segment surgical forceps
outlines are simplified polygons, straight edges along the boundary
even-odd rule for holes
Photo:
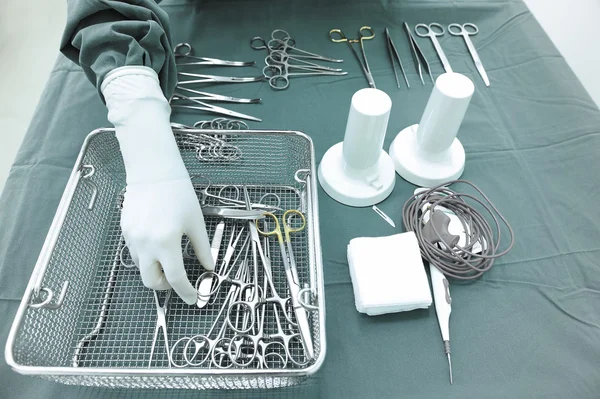
[[[307,311],[304,307],[300,295],[301,288],[291,242],[290,237],[290,233],[299,232],[305,229],[306,225],[306,220],[302,212],[295,210],[287,210],[283,215],[282,222],[284,231],[282,232],[277,216],[271,213],[265,215],[272,218],[274,223],[274,229],[265,231],[259,230],[260,233],[266,236],[276,235],[279,244],[288,284],[291,296],[291,300],[302,340],[308,357],[312,358],[314,354],[314,350],[311,337]],[[300,217],[301,225],[297,227],[290,226],[288,218],[296,217]]]
[[[336,72],[319,70],[295,66],[283,62],[278,65],[268,65],[263,68],[263,74],[267,79],[272,89],[279,90],[283,90],[289,88],[289,78],[293,77],[314,76],[340,76],[347,75],[347,72]],[[302,70],[307,72],[290,72],[289,70],[294,68]]]
[[[242,154],[240,148],[231,144],[224,140],[211,135],[201,134],[191,134],[183,133],[182,144],[190,146],[196,149],[196,156],[199,161],[232,161],[241,158]],[[194,128],[198,124],[202,125],[208,123],[212,126],[214,121],[209,122],[203,121],[199,121],[194,124]],[[227,126],[233,121],[223,118],[221,118],[228,121]],[[246,124],[240,121],[235,121],[241,124],[243,123],[247,128]]]
[[[235,208],[245,208],[246,204],[245,200],[239,200],[239,187],[232,185],[223,185],[218,191],[217,195],[209,193],[208,190],[211,186],[210,178],[200,175],[191,175],[192,182],[195,179],[204,179],[208,182],[205,188],[200,190],[201,196],[201,205],[205,205],[208,198],[217,199],[221,204]],[[246,208],[248,210],[253,210],[257,209],[269,211],[278,211],[282,210],[279,206],[281,203],[281,198],[276,193],[268,193],[262,196],[258,203],[250,203],[250,209]],[[268,196],[275,198],[276,204],[274,205],[264,204],[260,202]],[[226,197],[224,194],[226,190],[232,191],[236,195],[233,197]]]
[[[415,66],[419,75],[421,81],[424,86],[424,83],[422,71],[422,62],[425,66],[426,71],[429,75],[432,83],[434,83],[433,77],[431,71],[430,66],[422,50],[415,39],[409,26],[405,21],[404,23],[404,28],[407,35],[412,52],[411,52]]]
[[[437,23],[430,23],[429,25],[423,24],[417,24],[415,27],[415,31],[418,36],[423,37],[429,37],[431,40],[434,46],[438,56],[443,65],[445,72],[452,73],[453,71],[446,56],[437,39],[438,36],[443,36],[445,32],[444,27]],[[425,29],[425,32],[420,32],[418,28]]]
[[[491,86],[486,72],[480,59],[476,49],[471,40],[470,37],[476,35],[478,32],[478,27],[474,24],[470,23],[460,24],[453,23],[448,26],[448,31],[451,35],[456,36],[462,36],[470,53],[476,67],[486,86]]]
[[[288,305],[290,301],[290,297],[282,298],[277,292],[273,280],[270,260],[266,258],[261,244],[257,226],[254,221],[249,221],[249,227],[252,253],[253,275],[253,286],[248,286],[243,289],[243,299],[236,302],[232,303],[228,310],[227,321],[230,327],[238,334],[244,334],[249,332],[254,324],[256,309],[264,303],[272,303],[279,304],[283,311],[286,318],[291,324],[295,324],[291,316],[287,314]],[[271,291],[271,296],[267,295],[264,291],[261,299],[258,290],[258,259],[259,255],[264,269],[264,276]],[[244,318],[243,328],[241,327],[231,319],[233,315],[239,316],[239,314],[244,314],[248,316]],[[243,189],[247,209],[250,209],[250,200],[246,185]],[[250,292],[247,291],[250,287]]]
[[[295,47],[296,41],[285,30],[277,29],[272,32],[272,39],[267,42],[266,40],[261,37],[256,37],[252,38],[250,44],[253,49],[258,50],[267,50],[269,54],[275,51],[282,51],[286,53],[290,53],[294,52],[293,56],[296,58],[318,60],[337,63],[343,62],[343,60],[330,58],[304,50]]]
[[[169,102],[172,108],[182,108],[206,111],[208,112],[225,115],[232,117],[260,122],[262,121],[261,119],[251,116],[206,103],[184,95],[179,93],[174,93],[171,97]],[[185,105],[173,104],[173,102],[180,100],[186,100],[196,105]]]
[[[364,47],[364,41],[373,39],[375,36],[374,30],[368,26],[364,26],[359,29],[359,39],[348,39],[340,29],[334,29],[330,30],[329,35],[330,40],[335,43],[346,42],[352,51],[361,66],[371,88],[376,88],[374,80],[370,70]],[[352,45],[352,43],[360,43],[361,50],[363,61]],[[341,37],[335,38],[333,34],[337,34]],[[368,35],[363,34],[363,30],[369,33]]]
[[[186,72],[178,72],[178,75],[187,77],[196,78],[192,80],[178,81],[178,86],[189,84],[208,83],[243,83],[261,81],[265,78],[261,76],[255,77],[228,77],[211,75],[190,73]]]
[[[260,98],[249,99],[243,98],[239,98],[211,93],[199,91],[185,87],[177,86],[176,90],[182,90],[191,93],[199,95],[188,98],[192,100],[211,101],[231,103],[243,103],[245,104],[258,103],[262,102]]]
[[[189,58],[196,61],[192,62],[178,63],[177,66],[196,65],[211,65],[234,66],[251,66],[256,63],[253,61],[234,61],[220,60],[216,58],[198,57],[192,54],[192,46],[188,43],[180,43],[172,50],[175,55],[175,59],[180,58]]]
[[[223,129],[230,130],[248,130],[249,126],[243,121],[224,118],[216,118],[212,120],[201,120],[194,123],[192,127],[204,130],[208,129],[217,130]]]
[[[168,290],[165,297],[163,304],[161,306],[159,300],[157,291],[153,290],[156,307],[157,319],[151,349],[149,362],[148,363],[148,368],[151,368],[154,353],[156,344],[158,340],[159,332],[162,328],[162,333],[169,363],[169,368],[171,368],[171,352],[169,348],[169,342],[168,338],[167,329],[166,317],[168,309],[169,301],[171,296],[172,290]]]
[[[188,43],[180,43],[175,46],[174,50],[174,54],[175,58],[189,58],[197,61],[186,63],[178,63],[177,66],[207,65],[232,66],[240,67],[247,66],[251,66],[256,65],[254,61],[249,62],[233,61],[224,60],[212,58],[200,57],[192,55],[192,46]]]
[[[271,52],[265,59],[265,63],[267,66],[280,65],[286,65],[290,68],[294,68],[304,70],[328,71],[333,72],[342,72],[342,68],[333,68],[325,66],[315,63],[303,60],[299,58],[290,55],[280,50],[276,50]],[[300,64],[293,64],[288,61],[297,61]]]
[[[179,368],[189,366],[199,366],[205,363],[210,356],[212,360],[212,364],[218,368],[230,368],[231,364],[222,365],[223,355],[229,354],[227,349],[232,339],[224,337],[227,326],[226,322],[219,323],[231,301],[236,301],[241,291],[237,285],[231,285],[223,304],[219,310],[211,327],[206,334],[199,334],[192,337],[183,337],[176,341],[171,350],[171,358],[174,358],[174,351],[176,347],[187,339],[183,352],[183,356],[186,364],[180,364],[173,362],[174,366]],[[241,265],[237,270],[235,278],[241,280],[245,279],[247,271],[246,265]],[[220,323],[220,329],[214,338],[210,338],[219,325]],[[194,349],[193,354],[189,356],[190,350],[190,346],[193,341]],[[221,356],[218,361],[216,356]],[[199,355],[200,359],[196,360]]]
[[[215,271],[205,271],[196,281],[195,286],[198,297],[198,307],[202,308],[209,301],[210,297],[218,291],[222,284],[226,281],[232,284],[243,285],[243,283],[230,278],[230,273],[234,269],[229,267],[232,258],[235,252],[238,243],[244,231],[243,227],[236,236],[235,225],[232,230],[230,239],[223,259]],[[247,248],[248,239],[246,239],[233,264],[237,264],[239,259],[243,252],[244,248]]]
[[[386,40],[391,63],[392,65],[392,69],[394,73],[398,88],[400,88],[400,84],[396,70],[395,65],[394,56],[398,63],[405,81],[407,85],[407,88],[411,88],[406,74],[399,54],[394,44],[388,29],[386,26],[385,30]]]

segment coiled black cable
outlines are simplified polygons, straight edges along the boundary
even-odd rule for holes
[[[514,244],[514,234],[510,225],[488,198],[477,186],[467,180],[454,180],[415,194],[405,202],[402,212],[404,225],[406,230],[415,232],[423,258],[432,264],[448,277],[464,280],[474,279],[479,277],[493,266],[495,260],[509,252]],[[463,246],[455,245],[443,245],[444,241],[442,228],[432,222],[434,212],[452,213],[457,216],[463,226],[465,232],[466,240]],[[471,194],[459,193],[447,186],[453,184],[465,184],[473,188],[486,202]],[[510,241],[506,249],[498,252],[501,239],[501,226],[499,220],[509,229]],[[485,216],[466,200],[476,201],[491,217],[496,227],[493,231]],[[424,217],[428,213],[434,234],[424,235],[423,230],[425,226]],[[474,253],[474,246],[478,243],[482,251]],[[432,240],[431,235],[437,238]]]

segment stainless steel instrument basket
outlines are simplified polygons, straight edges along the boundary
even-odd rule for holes
[[[99,129],[88,135],[74,167],[11,329],[5,352],[7,363],[17,372],[75,385],[148,388],[237,389],[282,387],[297,384],[320,368],[325,356],[325,314],[323,276],[319,233],[315,162],[312,141],[304,133],[287,131],[216,130],[174,129],[174,136],[200,199],[204,190],[215,194],[225,186],[247,187],[252,201],[258,201],[267,191],[280,197],[282,209],[299,209],[306,215],[306,229],[294,235],[294,252],[301,287],[309,288],[310,302],[318,309],[308,313],[315,356],[304,366],[288,364],[281,368],[236,367],[221,369],[208,365],[178,368],[170,367],[164,344],[159,339],[151,368],[148,364],[157,316],[153,292],[143,286],[137,268],[124,268],[121,252],[123,241],[120,228],[120,212],[126,182],[123,161],[113,129]],[[219,305],[220,297],[203,309],[187,305],[173,294],[167,316],[167,323],[170,345],[182,337],[205,333],[215,318]],[[288,289],[280,252],[272,240],[272,267],[275,286],[282,291]],[[194,256],[183,256],[190,280],[194,281],[204,271]],[[227,150],[214,155],[213,148],[202,144],[202,137],[215,138],[226,144]],[[205,217],[210,238],[221,218]],[[218,205],[212,197],[205,199],[210,205]],[[275,322],[265,319],[266,329]],[[188,240],[184,235],[182,249]]]

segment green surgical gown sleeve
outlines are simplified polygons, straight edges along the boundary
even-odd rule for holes
[[[99,89],[104,77],[113,69],[124,66],[146,66],[152,68],[159,76],[161,87],[167,98],[172,94],[177,82],[176,70],[171,39],[168,15],[152,0],[131,0],[127,1],[107,0],[69,0],[67,22],[61,43],[61,50],[64,55],[81,66],[88,79]]]

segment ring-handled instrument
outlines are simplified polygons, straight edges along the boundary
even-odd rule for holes
[[[330,30],[329,35],[330,40],[335,43],[347,43],[358,61],[371,88],[376,88],[375,84],[368,62],[364,46],[364,41],[373,39],[375,36],[374,30],[368,26],[364,26],[359,29],[359,37],[356,39],[348,39],[340,29],[334,29]],[[362,58],[361,57],[352,45],[354,43],[360,43]]]
[[[338,72],[342,72],[342,68],[335,68],[329,67],[308,61],[290,55],[280,50],[276,50],[271,52],[265,59],[265,63],[267,66],[276,65],[285,65],[289,68],[296,68],[306,70],[306,69],[310,70]],[[292,63],[289,61],[294,61],[298,63],[296,64]]]
[[[302,304],[300,296],[301,286],[299,280],[296,263],[293,252],[293,247],[290,238],[290,233],[300,232],[306,228],[306,220],[304,214],[297,210],[293,209],[285,211],[282,218],[283,229],[283,233],[277,216],[271,213],[266,213],[266,217],[272,218],[274,227],[270,230],[257,230],[262,234],[266,236],[275,235],[278,241],[289,288],[293,308],[297,323],[307,356],[311,359],[314,355],[314,351],[310,329],[307,310]],[[295,220],[300,219],[301,224],[296,227],[290,225],[290,220]]]
[[[448,31],[451,35],[456,36],[462,36],[470,53],[470,54],[477,69],[486,86],[490,86],[489,80],[480,58],[474,45],[470,37],[478,34],[478,27],[474,24],[470,23],[466,23],[462,24],[453,23],[448,26]]]
[[[419,75],[421,81],[424,86],[423,72],[422,74],[423,65],[433,84],[434,82],[429,63],[426,58],[424,53],[420,47],[413,34],[411,29],[405,21],[403,24],[410,46],[411,50],[411,54],[417,71]]]
[[[250,210],[240,209],[223,206],[205,206],[201,208],[204,216],[216,216],[224,218],[232,219],[247,220],[256,220],[265,218],[265,211],[255,210]]]
[[[424,38],[428,37],[432,42],[438,56],[444,68],[445,72],[452,73],[453,71],[447,58],[437,38],[443,36],[445,32],[444,27],[438,23],[434,23],[427,24],[417,24],[415,27],[415,31],[417,35]]]
[[[299,58],[325,61],[338,63],[343,62],[343,60],[330,58],[304,50],[297,48],[295,39],[287,32],[281,29],[275,29],[271,35],[271,40],[268,41],[263,38],[258,36],[251,39],[250,44],[253,49],[258,50],[267,50],[268,54],[274,51],[282,51],[288,53],[294,52],[294,57]]]
[[[192,78],[192,80],[178,81],[178,86],[189,84],[212,83],[244,83],[260,81],[264,80],[264,77],[260,76],[256,77],[229,77],[212,75],[191,73],[185,72],[178,72],[177,75]]]
[[[166,317],[169,303],[172,292],[172,290],[168,290],[162,305],[160,303],[158,295],[158,292],[154,290],[153,293],[156,307],[157,317],[154,334],[151,347],[150,356],[148,364],[148,368],[151,368],[152,364],[152,360],[154,355],[156,344],[158,340],[160,330],[162,330],[162,333],[165,346],[169,363],[169,368],[171,368],[172,361],[171,360],[171,352],[169,348],[169,341],[168,337],[167,328]]]
[[[340,76],[347,75],[347,72],[340,72],[322,71],[306,68],[302,68],[303,72],[289,72],[289,66],[282,64],[280,65],[268,65],[263,68],[263,74],[268,80],[270,87],[275,90],[284,90],[288,88],[290,84],[289,79],[293,77],[322,76]]]
[[[252,253],[252,272],[248,274],[253,277],[250,284],[246,285],[241,291],[241,299],[231,304],[228,310],[227,317],[227,322],[232,330],[238,334],[247,334],[251,329],[255,322],[255,315],[259,307],[266,303],[273,303],[279,305],[288,322],[295,324],[291,315],[287,312],[291,299],[287,297],[281,297],[276,290],[273,278],[270,259],[266,257],[261,244],[258,229],[254,221],[249,221],[248,224],[250,235],[250,246]],[[258,276],[259,256],[264,272],[264,278],[269,289],[262,292],[262,297],[259,297]],[[246,186],[243,186],[245,200],[247,209],[251,209],[250,197]],[[239,314],[244,314],[244,319],[242,325],[237,322]]]
[[[411,88],[406,74],[399,54],[396,47],[393,42],[387,26],[385,29],[386,41],[390,58],[392,69],[394,73],[398,88],[400,88],[400,82],[398,78],[398,73],[397,75],[395,64],[395,59],[398,63],[401,71],[408,88]]]
[[[315,60],[337,63],[344,62],[340,59],[334,59],[300,49],[295,46],[295,40],[293,43],[291,38],[283,39],[274,38],[267,43],[268,48],[271,52],[276,51],[281,51],[289,54],[293,53],[293,57],[300,58]]]
[[[173,365],[178,368],[189,366],[195,367],[203,365],[211,357],[211,364],[218,368],[229,368],[232,364],[228,357],[228,349],[231,339],[226,336],[227,323],[219,321],[226,314],[225,311],[230,306],[230,302],[235,302],[238,298],[240,294],[240,288],[236,285],[231,285],[222,306],[215,317],[214,321],[209,330],[206,334],[198,334],[191,337],[183,337],[176,341],[171,349],[170,355],[171,359],[175,358],[175,349],[184,342],[183,353],[184,365],[173,361]],[[235,279],[243,279],[247,269],[243,267],[239,267],[236,273]],[[219,326],[220,328],[214,338],[210,338]],[[225,355],[228,359],[222,359]],[[227,361],[223,366],[223,360]]]
[[[255,121],[262,122],[262,119],[234,111],[221,107],[203,102],[189,97],[179,93],[174,93],[171,97],[169,103],[172,108],[183,108],[188,109],[199,110],[217,114],[222,115],[226,115],[230,117]],[[187,105],[183,105],[178,103],[173,103],[181,100],[188,101]],[[191,105],[188,103],[192,103],[194,105]]]
[[[247,62],[237,61],[231,61],[218,59],[214,58],[200,57],[192,55],[193,50],[192,47],[189,43],[180,43],[175,46],[174,51],[174,55],[176,59],[181,58],[188,58],[195,61],[184,63],[177,63],[177,66],[209,65],[228,66],[242,67],[247,66],[251,66],[256,65],[254,61]]]
[[[200,200],[201,206],[207,205],[207,199],[210,198],[218,201],[223,205],[233,208],[244,208],[247,210],[264,210],[272,212],[275,211],[281,211],[281,200],[280,196],[274,193],[266,193],[258,203],[250,203],[250,208],[247,207],[245,200],[240,198],[239,188],[234,185],[225,185],[220,187],[217,194],[213,194],[208,191],[212,184],[209,178],[203,175],[190,175],[193,182],[199,180],[205,180],[207,186],[201,189],[200,190]],[[273,197],[276,203],[272,205],[260,203],[262,200],[269,197]],[[225,192],[233,192],[235,196],[229,197],[225,196]]]
[[[220,287],[226,282],[232,285],[237,285],[243,289],[248,285],[243,281],[230,276],[236,265],[240,265],[240,259],[245,250],[247,258],[248,244],[249,240],[247,237],[242,246],[235,259],[231,262],[232,258],[244,229],[242,228],[236,237],[235,230],[233,230],[222,261],[215,271],[206,271],[196,280],[195,287],[197,292],[198,298],[197,306],[200,308],[204,307],[212,296],[217,293]],[[235,236],[235,242],[233,240]]]
[[[252,104],[261,102],[261,98],[254,98],[250,99],[244,98],[240,98],[222,95],[206,92],[196,90],[181,86],[177,86],[175,90],[179,90],[194,94],[197,96],[189,96],[190,99],[204,101],[210,101],[230,103]]]

